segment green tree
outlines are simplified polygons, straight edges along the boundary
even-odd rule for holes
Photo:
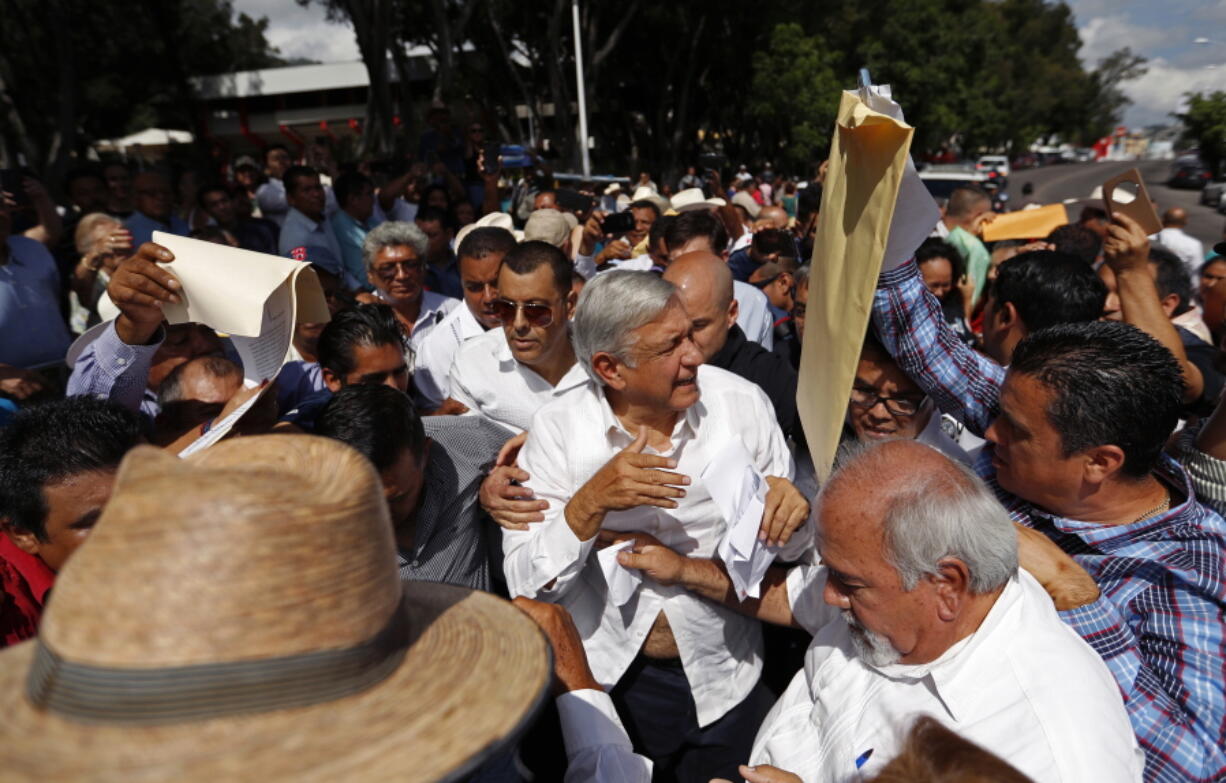
[[[1198,146],[1200,157],[1211,170],[1215,178],[1223,175],[1226,162],[1226,91],[1216,91],[1207,95],[1198,92],[1185,95],[1187,102],[1187,111],[1176,115],[1184,124],[1184,140],[1193,142]]]
[[[753,73],[745,107],[747,118],[756,121],[760,154],[783,162],[787,171],[807,171],[822,159],[829,145],[843,85],[836,76],[832,66],[834,60],[820,36],[807,36],[798,23],[784,23],[776,26],[765,49],[754,54],[752,62]]]
[[[1087,144],[1110,134],[1122,119],[1124,111],[1132,102],[1120,88],[1124,82],[1139,78],[1147,72],[1146,58],[1132,52],[1129,47],[1124,47],[1099,61],[1098,65],[1088,76],[1088,93],[1082,138]]]
[[[4,25],[0,25],[0,157],[10,166],[20,158],[54,182],[75,156],[82,155],[90,142],[155,126],[198,130],[198,116],[190,95],[189,77],[271,66],[282,62],[265,38],[266,21],[234,13],[231,0],[142,0],[130,3],[101,3],[88,0],[7,0]]]

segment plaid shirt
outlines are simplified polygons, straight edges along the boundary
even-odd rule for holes
[[[975,466],[1017,522],[1043,532],[1086,569],[1100,587],[1101,597],[1092,604],[1059,613],[1104,659],[1121,688],[1139,742],[1146,753],[1146,781],[1222,781],[1226,775],[1226,641],[1224,611],[1226,604],[1226,520],[1197,502],[1185,472],[1168,458],[1157,471],[1170,485],[1183,490],[1187,499],[1159,516],[1122,526],[1105,526],[1056,517],[1001,489],[996,482],[988,443]],[[941,407],[981,435],[999,411],[999,392],[1006,370],[963,344],[944,322],[939,303],[924,287],[915,263],[882,273],[874,300],[873,319],[882,341],[904,369]]]

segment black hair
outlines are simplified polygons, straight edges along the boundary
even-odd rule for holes
[[[230,245],[230,238],[226,231],[217,225],[206,225],[199,228],[190,230],[189,237],[191,238],[218,244]]]
[[[664,237],[668,229],[676,216],[674,215],[662,215],[654,221],[648,233],[648,248],[654,248],[659,241]]]
[[[776,254],[783,257],[794,258],[798,255],[795,243],[790,233],[780,229],[764,229],[753,234],[752,247],[759,255],[767,255]]]
[[[548,265],[552,272],[556,289],[564,298],[571,290],[574,278],[574,266],[561,250],[552,244],[539,240],[530,240],[518,244],[504,256],[503,267],[519,275],[528,275],[543,265]]]
[[[953,189],[946,204],[946,214],[952,217],[963,217],[969,215],[975,207],[986,201],[990,203],[991,198],[983,188],[972,185],[962,185]]]
[[[1056,251],[1068,254],[1078,258],[1088,265],[1095,263],[1101,250],[1102,241],[1098,234],[1083,225],[1066,224],[1055,229],[1047,236],[1047,241],[1054,244]]]
[[[196,197],[197,205],[201,210],[207,211],[206,200],[207,194],[215,192],[222,192],[228,197],[232,197],[231,189],[227,185],[217,182],[213,182],[204,185],[198,189]]]
[[[722,254],[728,245],[728,234],[722,223],[710,210],[691,210],[679,214],[667,227],[664,234],[665,245],[670,252],[684,246],[693,239],[700,237],[708,238],[713,254]]]
[[[418,211],[414,219],[416,223],[437,222],[444,228],[454,231],[455,229],[454,220],[449,210],[445,210],[437,207],[427,206],[423,205]]]
[[[44,494],[46,486],[86,472],[115,469],[129,450],[144,439],[143,424],[140,414],[110,402],[88,397],[77,396],[52,401],[21,410],[0,433],[0,517],[17,528],[30,532],[43,541],[47,541],[46,518],[48,510]]]
[[[408,340],[392,308],[384,304],[358,304],[339,312],[329,321],[320,334],[317,351],[320,366],[339,378],[344,378],[354,371],[357,365],[353,349],[358,346],[372,346],[393,345],[405,353],[409,351]]]
[[[1008,302],[1012,303],[1027,330],[1031,332],[1058,324],[1093,321],[1101,317],[1107,294],[1106,286],[1090,266],[1075,257],[1055,251],[1040,250],[1020,254],[1000,264],[990,292],[998,309]]]
[[[350,446],[365,456],[380,473],[391,467],[406,449],[419,461],[425,452],[426,436],[422,422],[409,397],[404,393],[384,385],[352,385],[341,389],[332,397],[318,415],[314,431],[316,435],[333,438]]]
[[[1109,220],[1107,212],[1102,208],[1090,205],[1086,205],[1081,211],[1078,220],[1078,224],[1083,224],[1093,221],[1101,221],[1105,222]]]
[[[479,259],[490,254],[498,254],[505,255],[515,248],[517,243],[513,234],[506,229],[490,226],[471,229],[457,248],[457,255],[458,259],[468,258]]]
[[[916,251],[915,256],[916,264],[921,266],[929,261],[939,258],[944,258],[950,262],[953,280],[955,284],[965,273],[965,262],[959,250],[952,244],[939,238],[932,237],[925,240]]]
[[[1180,301],[1172,314],[1176,317],[1192,309],[1192,282],[1186,268],[1178,256],[1164,246],[1154,244],[1149,247],[1149,263],[1156,267],[1156,285],[1160,299],[1172,294],[1178,295]]]
[[[1170,351],[1146,333],[1129,324],[1107,321],[1092,321],[1081,323],[1066,323],[1039,330],[1020,341],[1013,354],[1010,372],[1034,377],[1054,394],[1046,413],[1049,423],[1060,434],[1064,457],[1101,445],[1116,445],[1126,453],[1121,473],[1129,478],[1144,478],[1157,464],[1166,441],[1179,420],[1184,389],[1180,366]]]
[[[284,173],[282,179],[287,195],[291,195],[297,190],[298,182],[301,178],[314,177],[318,177],[318,172],[313,167],[304,165],[291,165]]]
[[[423,208],[428,205],[429,197],[434,191],[440,191],[444,196],[446,205],[446,210],[450,210],[453,200],[450,193],[446,187],[437,183],[433,183],[428,185],[420,192],[419,203]]]
[[[645,199],[640,199],[629,204],[628,209],[630,210],[641,209],[650,209],[656,218],[660,218],[661,212],[659,207],[655,202]]]
[[[339,176],[333,184],[333,190],[338,206],[343,209],[351,197],[359,193],[366,187],[374,187],[370,178],[358,171],[347,171]]]
[[[285,151],[288,155],[290,152],[286,145],[278,143],[274,143],[264,148],[263,153],[263,160],[267,162],[269,155],[276,150],[280,150]]]
[[[86,165],[73,168],[66,173],[62,181],[62,188],[65,193],[69,193],[72,187],[78,180],[90,178],[98,180],[105,187],[106,184],[105,179],[100,168]]]

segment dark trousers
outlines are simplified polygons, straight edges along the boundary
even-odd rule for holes
[[[774,700],[760,682],[742,702],[712,724],[700,729],[690,688],[679,659],[665,661],[650,659],[640,653],[612,691],[611,695],[636,751],[651,758],[654,764],[653,783],[708,783],[713,776],[738,781],[738,765],[748,763],[754,737]]]

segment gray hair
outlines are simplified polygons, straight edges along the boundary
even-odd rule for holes
[[[796,289],[809,284],[810,272],[810,264],[805,264],[797,267],[792,275]]]
[[[633,367],[629,352],[633,345],[632,332],[654,320],[667,306],[675,291],[673,284],[650,272],[615,270],[597,275],[594,280],[586,284],[579,297],[573,322],[572,338],[575,354],[593,381],[603,383],[592,366],[592,358],[599,352],[609,353]]]
[[[383,248],[397,246],[407,246],[413,248],[417,255],[424,260],[428,239],[424,232],[414,223],[402,221],[387,221],[374,228],[367,234],[362,246],[363,258],[368,272],[373,268],[374,259]]]
[[[915,472],[884,487],[888,497],[883,518],[884,557],[897,571],[904,590],[911,592],[925,575],[939,575],[939,560],[949,557],[956,558],[966,565],[971,575],[969,586],[972,593],[981,594],[998,589],[1016,575],[1018,569],[1017,534],[1008,513],[981,479],[966,465],[950,459],[931,447],[912,441],[938,455],[946,465],[946,470]],[[842,453],[840,464],[825,487],[831,486],[838,475],[857,469],[880,475],[880,466],[871,464],[889,458],[878,453],[887,443],[855,444]]]

